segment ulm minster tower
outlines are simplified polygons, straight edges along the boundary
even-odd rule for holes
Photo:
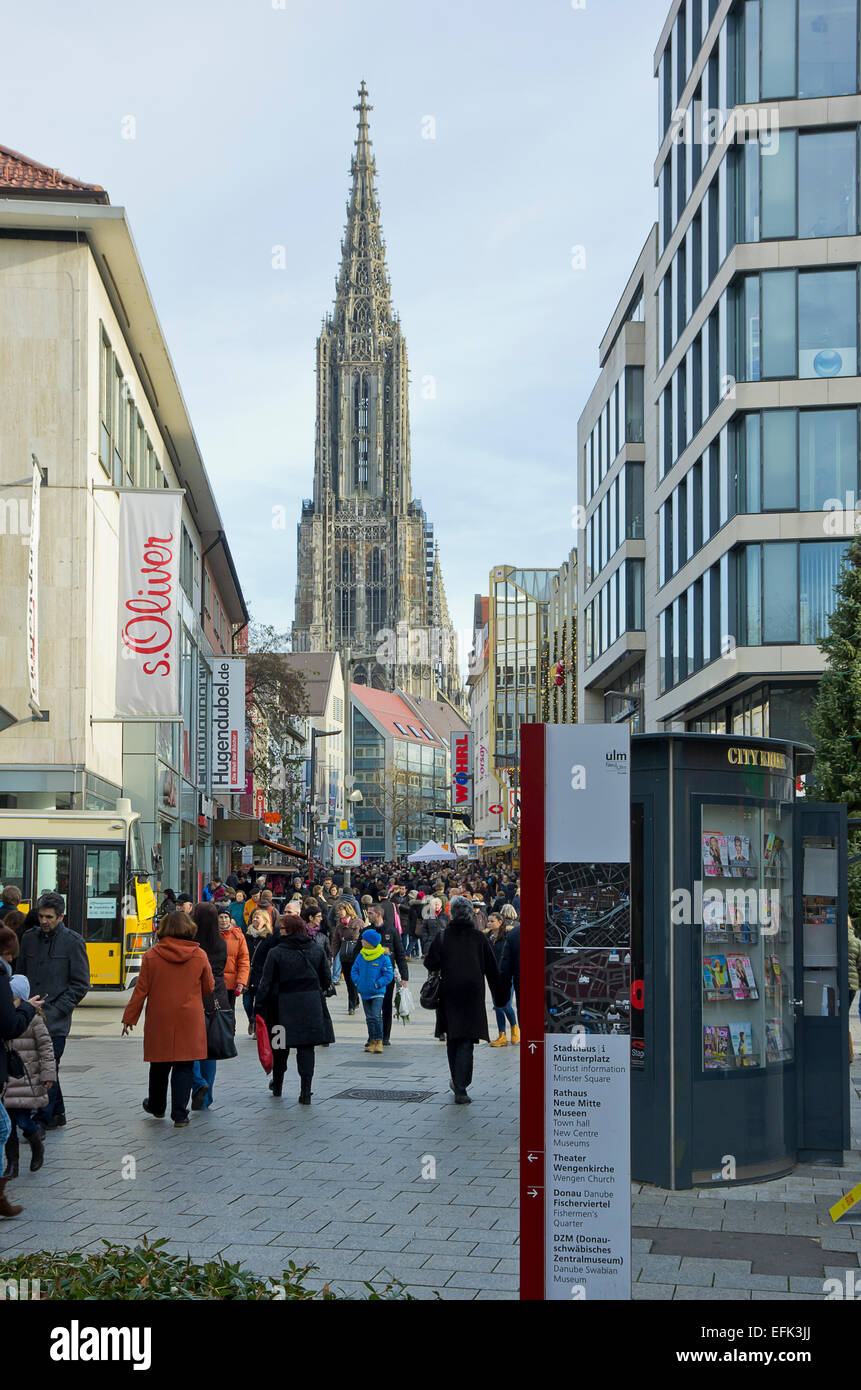
[[[333,313],[325,319],[317,343],[314,496],[304,502],[298,530],[298,561],[293,646],[295,651],[338,651],[354,682],[434,699],[439,691],[459,705],[463,697],[454,638],[433,531],[411,486],[407,351],[400,323],[392,308],[369,133],[367,93],[364,80],[359,91],[357,139],[351,166],[352,184]]]

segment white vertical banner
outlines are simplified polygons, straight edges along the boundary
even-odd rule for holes
[[[178,605],[181,497],[176,493],[120,491],[118,618],[116,689],[116,714],[120,716],[163,716],[179,714]]]
[[[212,660],[212,709],[210,772],[212,794],[245,792],[246,710],[246,663],[244,659],[217,657]]]
[[[28,562],[27,633],[27,654],[30,704],[38,710],[39,706],[38,620],[38,561],[40,526],[40,504],[42,473],[34,457],[31,504]]]
[[[627,1300],[631,1298],[630,1113],[630,730],[628,725],[546,726],[544,846],[545,868],[545,1110],[544,1143],[545,1300]]]

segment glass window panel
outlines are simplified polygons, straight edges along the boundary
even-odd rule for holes
[[[763,616],[762,632],[764,643],[793,643],[798,641],[798,548],[795,542],[776,542],[763,545],[763,570],[762,574]]]
[[[747,242],[758,241],[760,237],[760,152],[758,140],[752,139],[745,143],[738,159],[738,166],[743,186],[743,211],[742,240]]]
[[[757,102],[759,98],[759,59],[760,37],[760,11],[759,0],[747,0],[744,9],[744,101],[748,103]]]
[[[626,466],[625,480],[626,486],[625,508],[626,518],[626,537],[631,538],[642,539],[644,535],[644,464],[633,463]]]
[[[797,506],[797,416],[795,411],[789,410],[763,411],[762,420],[762,505],[764,510],[795,510]]]
[[[802,411],[799,416],[800,488],[800,510],[819,510],[836,501],[841,508],[854,509],[858,492],[858,473],[857,410],[843,410]],[[847,493],[851,499],[847,504]]]
[[[744,381],[756,381],[760,379],[761,364],[760,359],[760,293],[759,276],[751,275],[746,277],[743,283],[742,346]]]
[[[798,358],[798,374],[800,378],[816,377],[855,376],[857,364],[857,329],[856,274],[854,270],[813,272],[799,275],[798,302],[799,343]]]
[[[796,84],[796,43],[795,0],[762,0],[761,9],[761,99],[794,95]]]
[[[745,620],[745,631],[742,635],[743,645],[759,646],[762,640],[761,621],[761,547],[757,545],[748,545],[745,551],[745,564],[744,581],[746,593]]]
[[[795,235],[796,132],[792,131],[774,131],[770,142],[763,147],[761,158],[762,208],[762,238],[791,237]]]
[[[828,617],[833,610],[835,602],[835,590],[842,562],[848,547],[844,542],[805,542],[800,544],[800,642],[807,644],[817,644],[828,631]]]
[[[642,443],[644,438],[644,369],[640,367],[627,367],[625,371],[625,439],[630,442]]]
[[[856,89],[857,21],[856,0],[799,0],[798,31],[798,95],[803,98],[854,93]]]
[[[855,130],[839,130],[800,135],[798,153],[799,187],[798,210],[798,234],[800,238],[851,235],[856,233],[856,150],[857,138]],[[782,146],[786,136],[780,136]]]
[[[794,377],[796,370],[795,295],[795,271],[771,271],[761,274],[762,307],[762,377]]]
[[[743,443],[746,492],[746,511],[750,513],[758,513],[761,508],[760,415],[756,413],[749,413],[744,418],[744,438]]]

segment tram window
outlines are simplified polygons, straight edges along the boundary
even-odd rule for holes
[[[71,847],[66,845],[60,846],[39,846],[36,851],[36,877],[35,886],[36,900],[45,892],[51,891],[60,893],[68,904],[71,858]]]
[[[86,854],[86,940],[92,942],[121,940],[122,919],[121,914],[121,871],[122,851],[117,848],[96,848],[87,846]]]
[[[25,897],[24,884],[24,840],[0,840],[0,888],[4,888],[14,886],[19,888]]]

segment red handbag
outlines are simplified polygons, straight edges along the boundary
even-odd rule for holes
[[[273,1055],[268,1028],[262,1016],[256,1014],[255,1021],[258,1056],[265,1073],[269,1074],[273,1068]]]

